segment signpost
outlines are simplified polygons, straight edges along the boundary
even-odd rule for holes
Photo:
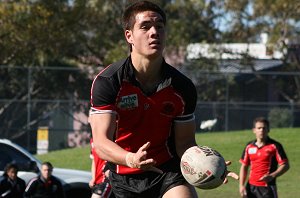
[[[49,131],[48,127],[39,127],[37,133],[37,154],[43,154],[48,153],[49,143]]]

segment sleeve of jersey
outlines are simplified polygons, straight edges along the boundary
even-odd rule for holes
[[[113,81],[112,79],[104,77],[103,77],[99,75],[94,79],[91,90],[91,104],[90,115],[94,114],[109,113],[116,113],[115,108],[115,101],[117,93],[117,92],[114,86]]]
[[[191,80],[187,82],[181,91],[183,99],[185,104],[184,108],[183,113],[181,116],[177,116],[174,121],[177,122],[188,122],[194,120],[195,120],[194,112],[196,107],[197,99],[197,92],[195,87]]]
[[[280,144],[276,144],[276,158],[278,162],[279,165],[283,164],[288,161],[287,155],[286,154],[284,150],[282,145]]]
[[[241,164],[248,166],[250,163],[248,153],[248,144],[243,151],[242,155],[239,161],[240,161]]]

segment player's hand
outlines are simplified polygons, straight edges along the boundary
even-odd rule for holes
[[[240,194],[242,198],[247,198],[247,195],[245,186],[240,186],[239,189]]]
[[[267,183],[273,180],[275,178],[269,174],[267,174],[263,176],[258,180],[261,181],[265,181]]]
[[[146,151],[149,147],[150,146],[150,142],[148,142],[141,147],[139,149],[136,153],[130,153],[132,152],[127,153],[126,158],[126,165],[132,168],[138,168],[147,171],[153,171],[161,174],[163,173],[162,170],[159,169],[154,166],[156,163],[157,162],[153,159],[147,159],[147,151]]]
[[[231,171],[227,170],[226,169],[227,174],[226,172],[226,176],[223,182],[225,185],[228,181],[227,177],[231,177],[236,180],[240,179],[239,178],[239,176],[235,173]],[[227,167],[228,166],[231,164],[231,161],[227,161],[225,162]]]
[[[94,179],[91,179],[89,182],[89,186],[91,189],[94,185]]]

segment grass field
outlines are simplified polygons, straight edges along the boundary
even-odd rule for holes
[[[280,198],[292,198],[300,197],[300,186],[298,182],[300,179],[300,128],[286,128],[282,129],[272,129],[270,133],[270,137],[273,138],[282,143],[289,158],[291,169],[285,174],[277,179],[278,190]],[[196,137],[198,145],[207,145],[219,151],[223,155],[226,160],[231,160],[232,162],[228,169],[237,173],[239,172],[240,165],[239,160],[242,151],[247,142],[254,139],[254,134],[249,130],[244,131],[211,133],[197,133]],[[43,155],[36,155],[37,158],[43,161],[51,161],[55,167],[79,169],[82,170],[90,170],[89,147],[84,148],[66,149],[64,150],[51,152]],[[233,179],[229,179],[229,183],[213,190],[202,190],[196,189],[200,198],[239,198],[238,187],[238,181],[234,181]]]

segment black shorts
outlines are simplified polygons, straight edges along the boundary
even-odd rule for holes
[[[112,191],[110,183],[108,179],[106,178],[104,182],[99,184],[94,185],[91,189],[93,194],[95,194],[99,195],[103,198],[112,198],[114,197]]]
[[[255,186],[248,183],[246,187],[247,194],[247,198],[278,198],[277,190],[276,185],[271,185],[264,187],[266,186]]]
[[[179,161],[174,159],[169,161],[158,167],[165,173],[161,174],[155,172],[149,171],[139,174],[132,174],[124,175],[118,174],[112,171],[110,171],[109,179],[111,183],[112,189],[115,197],[120,198],[158,198],[163,196],[165,192],[172,188],[176,186],[187,184],[186,180],[184,178],[181,173]]]

